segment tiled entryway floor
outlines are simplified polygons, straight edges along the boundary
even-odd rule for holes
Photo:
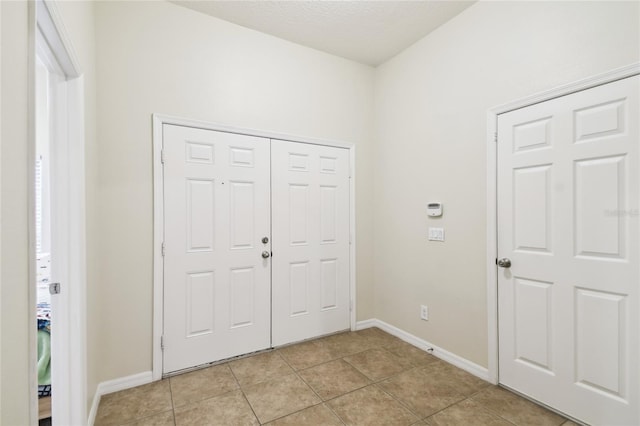
[[[97,414],[95,425],[328,425],[520,425],[573,425],[566,419],[501,388],[489,384],[376,328],[348,332],[301,343],[210,367],[131,389],[103,396]]]

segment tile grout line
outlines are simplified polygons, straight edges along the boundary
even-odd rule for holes
[[[124,426],[131,425],[138,422],[138,421],[143,420],[171,411],[173,415],[173,410],[171,409],[172,410],[167,410],[155,412],[149,415],[146,415],[141,417],[137,417],[129,419],[126,420],[125,423],[110,423],[104,426],[113,426],[117,425]],[[174,426],[175,426],[175,416],[174,418]]]
[[[240,389],[240,391],[243,397],[253,414],[257,422],[261,425],[263,424],[258,417],[253,407],[249,401],[243,389]]]
[[[329,359],[330,360],[323,361],[319,363],[304,367],[297,370],[292,366],[290,365],[293,370],[297,372],[320,366],[337,360],[342,359],[351,365],[348,361],[344,360],[344,358],[353,356],[358,355],[371,350],[378,349],[383,350],[387,352],[393,356],[397,357],[398,356],[390,352],[385,348],[390,347],[394,344],[387,346],[377,345],[379,346],[368,347],[364,349],[352,353],[348,353],[344,355]],[[312,340],[307,342],[314,342],[322,339]],[[286,359],[286,355],[282,354],[281,356]]]
[[[265,383],[272,380],[278,379],[282,377],[294,374],[314,392],[320,401],[320,403],[311,405],[307,407],[301,409],[273,419],[266,423],[262,423],[255,412],[254,413],[260,425],[264,425],[278,420],[302,411],[306,409],[320,405],[324,403],[321,397],[316,393],[314,389],[310,386],[300,377],[295,369],[291,366],[286,357],[279,353],[278,354],[279,356],[292,371],[293,372],[285,375],[260,382],[254,384]],[[244,390],[241,391],[247,400],[245,393],[244,395]]]
[[[233,389],[227,390],[221,393],[213,395],[208,396],[197,400],[193,400],[176,407],[174,404],[174,422],[175,420],[175,412],[176,408],[181,408],[185,407],[198,405],[210,400],[220,398],[228,395],[239,390],[245,395],[235,375],[232,370],[227,363],[232,361],[226,361],[221,363],[198,370],[185,373],[183,374],[188,374],[195,373],[201,371],[207,370],[209,368],[215,368],[223,366],[227,367],[235,381],[238,387]],[[182,375],[171,376],[174,378]],[[249,403],[249,405],[253,412],[253,409]],[[172,397],[172,405],[173,403],[173,395]]]
[[[315,404],[318,405],[323,405],[330,410],[339,421],[344,425],[346,425],[346,424],[342,418],[336,413],[330,405],[326,403],[328,400],[327,401],[323,400],[320,396],[304,379],[300,376],[299,371],[304,371],[304,369],[301,369],[297,371],[292,368],[289,364],[287,360],[285,358],[285,361],[300,379],[317,395],[321,402],[320,404]],[[322,364],[318,364],[318,365],[322,365],[332,361],[328,361],[328,362]],[[286,357],[282,356],[284,360],[284,358]],[[308,368],[312,368],[314,367],[310,367]]]
[[[377,384],[374,384],[378,389],[393,399],[394,401],[398,402],[401,406],[407,410],[412,414],[418,418],[417,422],[418,422],[426,418],[427,417],[422,417],[419,413],[415,412],[412,408],[408,407],[410,406],[397,397],[387,391],[376,383]]]
[[[340,421],[342,424],[346,424],[340,415],[336,413],[328,402],[332,401],[341,397],[347,395],[376,384],[376,382],[354,366],[345,359],[347,357],[359,354],[375,349],[380,349],[384,350],[384,347],[380,346],[373,346],[358,352],[351,353],[346,355],[304,368],[296,370],[290,365],[285,355],[281,355],[285,361],[292,369],[297,376],[317,395],[321,402],[319,403],[294,412],[286,415],[291,415],[304,410],[305,409],[324,404]],[[357,388],[329,399],[324,400],[306,380],[299,374],[300,372],[333,362],[341,359],[371,382]]]
[[[130,425],[138,421],[142,420],[171,411],[173,415],[173,401],[171,395],[171,389],[169,383],[169,394],[171,401],[171,409],[154,411],[149,412],[144,415],[138,416],[134,416],[123,420],[124,423],[120,422],[112,423],[104,423],[104,426],[113,425],[118,424],[123,426]],[[102,425],[100,419],[96,418],[94,423],[98,425]],[[136,388],[149,385],[154,382],[143,385],[137,386]],[[174,417],[174,426],[175,426],[175,414]],[[114,393],[123,392],[123,391],[114,392]]]
[[[436,411],[425,417],[420,420],[426,420],[438,414],[439,413],[444,411],[452,407],[470,399],[470,397],[468,397],[453,403]],[[509,423],[513,424],[514,423],[508,422]],[[503,417],[498,416],[501,418]]]
[[[459,400],[449,404],[442,408],[432,413],[427,416],[423,416],[419,413],[412,409],[408,404],[398,397],[397,397],[380,386],[377,387],[381,390],[388,395],[398,402],[412,413],[418,417],[420,421],[426,420],[436,414],[447,409],[468,399],[472,396],[479,392],[484,388],[478,390],[474,392],[468,397],[460,393],[464,397]],[[431,363],[426,366],[415,366],[388,378],[375,383],[379,384],[389,379],[398,375],[412,370],[416,370],[427,367]],[[451,389],[456,390],[449,385],[446,385]]]
[[[421,421],[422,417],[409,408],[406,404],[377,385],[382,382],[410,370],[421,368],[421,366],[411,363],[409,368],[400,371],[387,377],[375,381],[362,372],[356,367],[343,358],[357,355],[371,350],[378,349],[383,350],[394,357],[401,358],[386,349],[401,342],[396,342],[385,346],[382,344],[373,346],[358,352],[351,353],[338,358],[327,361],[295,371],[304,383],[308,386],[315,392],[315,391],[298,373],[302,371],[324,365],[337,360],[342,360],[359,372],[371,382],[358,388],[324,401],[325,403],[360,390],[370,386],[375,386],[384,393],[389,396],[412,414]],[[330,404],[325,405],[330,408],[332,412],[337,415],[340,420],[344,422],[340,416],[331,409]],[[286,358],[284,354],[282,358]]]
[[[391,395],[379,386],[378,385],[379,382],[372,382],[364,386],[349,391],[344,393],[345,394],[338,395],[332,398],[325,401],[327,403],[338,399],[345,396],[356,392],[369,387],[375,387],[392,398],[393,399],[401,404],[405,408],[415,415],[415,413],[411,410],[403,403],[396,398],[392,395]],[[416,415],[419,419],[420,422],[420,416]]]
[[[376,380],[370,378],[373,384],[378,384],[382,382],[395,377],[408,371],[412,370],[427,367],[424,365],[417,365],[410,362],[408,367],[403,367],[401,370],[384,377],[380,378]],[[380,349],[386,352],[390,355],[396,358],[400,358],[399,356],[387,351],[385,347],[379,347],[373,349]],[[367,377],[367,375],[350,362],[343,358],[345,362],[346,362]],[[436,358],[432,363],[439,362]],[[351,354],[347,356],[352,356]],[[430,365],[430,363],[426,365]]]
[[[320,403],[312,405],[288,414],[285,416],[280,417],[285,417],[294,414],[309,408],[324,404],[325,402],[321,396],[316,392],[314,388],[305,381],[303,377],[300,376],[299,371],[303,371],[302,369],[298,371],[297,371],[291,367],[291,366],[285,358],[283,355],[282,357],[290,368],[293,370],[295,375],[317,396],[320,401]],[[338,415],[338,419],[342,422],[342,421]]]
[[[381,346],[373,346],[362,350],[341,356],[303,368],[297,370],[293,368],[285,354],[279,354],[285,362],[302,382],[309,387],[314,394],[319,398],[320,402],[318,403],[293,412],[272,421],[274,421],[319,405],[323,405],[331,411],[338,419],[343,424],[345,424],[343,419],[336,413],[328,403],[328,402],[375,384],[376,383],[365,374],[350,363],[344,358],[366,352],[375,349],[385,349]],[[342,360],[371,382],[345,393],[341,394],[329,399],[324,400],[316,391],[299,373],[313,368],[333,362]],[[324,337],[319,339],[310,341],[319,341],[325,338]]]
[[[287,365],[299,379],[303,381],[321,401],[319,404],[315,404],[287,414],[283,416],[277,418],[270,421],[271,422],[275,421],[294,414],[309,408],[322,404],[322,398],[319,397],[313,388],[306,383],[298,374],[296,370],[291,366],[289,362],[284,355],[283,355],[279,353],[278,355],[280,356]]]
[[[373,383],[377,383],[387,379],[410,369],[414,367],[405,369],[405,368],[397,372],[379,379],[374,379],[370,377],[363,371],[351,362],[346,359],[348,357],[352,357],[352,356],[375,350],[381,350],[394,357],[399,358],[395,355],[387,351],[383,346],[377,346],[353,355],[348,355],[342,358],[341,359],[359,372],[366,377]]]
[[[495,415],[504,420],[516,426],[521,426],[516,423],[508,419],[496,411],[486,406],[482,405],[482,407],[490,413]],[[491,387],[491,384],[475,392],[466,399],[471,399],[483,391],[484,391]],[[569,420],[565,417],[557,413],[553,413],[562,417],[561,423],[555,426],[561,426]],[[532,401],[524,400],[533,404],[538,407],[542,408],[548,411],[545,407]],[[511,392],[507,390],[508,394],[516,395]],[[481,404],[478,401],[472,400],[479,404]]]
[[[228,367],[238,386],[238,390],[240,390],[242,396],[252,412],[258,424],[262,425],[262,423],[258,417],[257,414],[254,409],[247,397],[241,384],[237,376],[231,367],[229,362],[227,366]]]
[[[487,385],[473,392],[467,396],[463,395],[464,398],[438,410],[428,416],[423,418],[422,420],[425,420],[439,413],[465,401],[470,400],[474,396],[481,392],[490,386],[490,385],[487,381]],[[509,423],[514,424],[496,413],[495,414],[502,419],[503,419]],[[487,409],[483,406],[482,408]],[[448,387],[451,388],[451,386]],[[493,413],[493,411],[490,412]]]
[[[172,412],[173,416],[173,420],[174,426],[178,425],[177,424],[176,421],[175,406],[173,398],[173,394],[171,378],[167,378],[169,386],[169,391],[171,400]]]

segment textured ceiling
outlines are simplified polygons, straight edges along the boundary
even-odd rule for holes
[[[301,1],[234,1],[178,0],[174,3],[249,28],[329,53],[373,66],[381,64],[449,20],[474,3],[474,1],[434,1],[430,0],[414,1],[331,1],[323,0]]]

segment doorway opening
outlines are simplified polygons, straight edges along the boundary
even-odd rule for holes
[[[85,241],[84,104],[84,82],[75,55],[55,3],[38,0],[30,5],[36,24],[33,29],[35,44],[32,53],[33,139],[30,146],[31,176],[30,194],[32,217],[30,225],[32,266],[36,272],[32,277],[31,313],[37,320],[36,338],[32,350],[32,378],[38,385],[32,392],[32,407],[36,407],[40,424],[86,424],[86,311],[85,292],[86,280]]]
[[[154,338],[153,379],[222,359],[355,327],[355,280],[354,201],[354,146],[339,143],[236,128],[154,114]],[[211,327],[213,323],[235,337],[229,339],[238,347],[220,343],[228,338]],[[189,350],[185,347],[200,344],[213,348],[208,350]],[[255,329],[256,336],[245,338],[236,337]],[[223,290],[214,291],[217,281]],[[193,354],[209,358],[188,358]]]
[[[36,290],[37,346],[38,350],[37,365],[38,393],[38,418],[41,424],[51,424],[51,401],[52,397],[51,372],[51,297],[49,286],[53,284],[51,280],[51,177],[51,157],[50,153],[52,124],[51,115],[52,87],[55,79],[61,78],[57,71],[46,66],[41,53],[36,54],[36,129],[35,174],[34,178],[35,186]]]

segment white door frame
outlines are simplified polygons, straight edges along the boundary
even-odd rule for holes
[[[55,387],[52,403],[53,424],[83,424],[87,423],[86,356],[86,262],[84,124],[84,81],[74,49],[55,2],[48,0],[38,0],[29,3],[32,26],[30,30],[31,39],[30,68],[34,74],[37,40],[41,36],[45,39],[50,53],[54,55],[67,80],[60,89],[64,92],[64,105],[53,105],[61,114],[66,123],[65,139],[54,145],[51,155],[64,164],[56,175],[60,189],[56,210],[64,211],[66,216],[61,228],[54,233],[60,234],[62,254],[57,257],[64,259],[64,280],[61,284],[62,312],[54,312],[55,316],[63,319],[54,323],[55,341],[52,345],[52,382]],[[29,153],[30,261],[29,298],[32,344],[30,351],[32,360],[37,359],[37,345],[35,337],[36,299],[35,250],[35,220],[33,216],[35,209],[35,119],[30,121]],[[37,386],[31,391],[31,408],[32,424],[37,424]],[[31,384],[37,384],[36,363],[31,361]],[[35,93],[35,79],[31,77],[30,82],[32,97]],[[35,104],[31,99],[32,118]]]
[[[608,72],[584,79],[492,108],[487,113],[487,192],[486,196],[487,206],[487,259],[487,274],[486,278],[487,288],[488,336],[488,378],[491,383],[499,384],[498,353],[498,277],[496,261],[498,255],[497,248],[497,145],[498,115],[521,108],[622,79],[640,74],[640,63],[634,63]]]
[[[153,229],[154,236],[153,245],[153,342],[152,377],[153,381],[162,379],[162,358],[161,339],[163,331],[163,289],[164,281],[162,247],[164,239],[164,192],[162,168],[162,157],[163,125],[167,124],[260,137],[267,139],[273,139],[349,149],[350,163],[350,305],[350,329],[355,331],[356,321],[356,246],[355,231],[356,227],[355,206],[355,155],[356,148],[354,144],[322,139],[290,135],[273,132],[227,126],[221,124],[182,118],[159,114],[153,114],[152,118],[153,134],[153,190],[154,200]]]

